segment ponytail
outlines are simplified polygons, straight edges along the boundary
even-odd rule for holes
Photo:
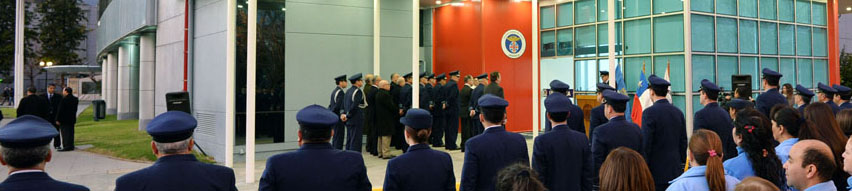
[[[693,160],[700,165],[706,165],[705,175],[708,185],[709,190],[727,190],[726,185],[724,169],[722,159],[723,151],[720,138],[715,132],[703,129],[702,129],[695,132],[689,142],[689,149],[693,155]]]
[[[707,152],[709,152],[709,156],[706,160],[706,166],[705,177],[707,181],[709,190],[716,190],[720,191],[723,190],[727,190],[726,186],[724,170],[722,159],[722,156],[718,155],[715,150],[711,150]]]

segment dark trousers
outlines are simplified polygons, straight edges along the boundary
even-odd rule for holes
[[[346,133],[345,128],[346,128],[343,122],[338,122],[334,127],[333,132],[334,132],[332,140],[333,148],[338,149],[343,149],[344,144],[345,140],[345,135]]]
[[[58,136],[54,137],[53,143],[54,147],[60,147],[63,142],[62,141],[61,135],[56,135]],[[53,125],[56,129],[58,131],[61,133],[61,129],[60,126],[53,124]]]
[[[348,134],[346,146],[347,150],[351,151],[355,151],[359,153],[362,151],[362,142],[363,137],[362,133],[363,129],[363,126],[359,124],[355,125],[348,125],[346,126],[347,130],[347,136]]]
[[[459,123],[458,112],[448,112],[448,113],[445,118],[446,124],[445,129],[444,127],[445,137],[445,148],[450,149],[457,149],[458,147],[456,143],[456,142],[458,135]]]
[[[479,121],[480,115],[481,114],[475,114],[472,118],[471,123],[473,135],[470,137],[474,137],[484,132],[484,128],[480,120]]]
[[[374,126],[368,134],[367,139],[368,137],[367,141],[366,150],[370,153],[374,155],[378,155],[379,154],[378,145],[379,147],[378,140],[379,138],[378,133]]]
[[[465,148],[465,144],[469,138],[470,139],[473,136],[472,121],[470,117],[462,117],[460,118],[461,130],[461,143],[460,145],[462,150],[466,149]]]
[[[72,150],[75,148],[74,143],[74,124],[66,125],[63,124],[60,128],[62,143],[63,150]]]
[[[431,142],[434,148],[435,147],[443,147],[444,144],[443,141],[444,126],[445,122],[446,122],[441,114],[437,114],[439,115],[434,115],[433,120],[433,127],[431,137]]]

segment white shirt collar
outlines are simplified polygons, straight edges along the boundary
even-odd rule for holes
[[[9,174],[10,176],[15,174],[26,173],[41,172],[45,172],[42,170],[37,170],[33,169],[31,170],[21,170],[13,172]]]
[[[492,126],[487,127],[484,129],[487,129],[495,127],[500,127],[503,125],[494,125]]]

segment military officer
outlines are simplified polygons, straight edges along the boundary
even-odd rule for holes
[[[516,163],[529,164],[528,151],[525,138],[519,134],[506,131],[503,125],[506,119],[506,108],[509,103],[504,99],[487,93],[478,100],[478,105],[482,113],[479,120],[486,128],[483,133],[470,139],[466,144],[466,149],[462,171],[461,186],[461,191],[472,190],[495,190],[497,172],[505,167]]]
[[[445,138],[445,148],[448,150],[459,150],[458,146],[456,143],[459,127],[459,89],[457,83],[460,77],[459,70],[454,70],[456,71],[449,72],[449,79],[445,86],[444,84],[445,100],[444,112],[445,126],[444,130]]]
[[[567,123],[571,113],[574,112],[570,102],[570,98],[559,93],[554,93],[547,96],[544,102],[547,118],[554,126],[552,130],[535,138],[532,157],[532,166],[539,175],[539,179],[545,186],[548,190],[576,190],[591,191],[593,182],[592,155],[587,137],[582,133],[571,129]]]
[[[617,91],[607,84],[603,83],[599,83],[595,86],[597,86],[596,97],[597,101],[601,103],[600,105],[596,107],[591,110],[590,115],[589,136],[593,135],[595,128],[599,126],[608,122],[608,118],[605,116],[604,109],[604,104],[605,100],[603,96],[603,91],[608,90]]]
[[[755,101],[755,105],[756,109],[766,116],[769,116],[772,107],[773,107],[777,104],[786,104],[787,102],[786,98],[778,92],[779,80],[783,75],[777,72],[767,68],[762,69],[763,77],[762,81],[765,92],[759,95]]]
[[[833,100],[840,110],[851,108],[852,108],[852,103],[849,103],[850,99],[851,96],[852,98],[852,89],[842,85],[836,84],[832,86],[837,92],[835,95]]]
[[[611,90],[605,90],[602,92],[604,99],[604,112],[607,118],[609,118],[608,122],[597,127],[592,136],[591,150],[593,155],[594,167],[593,172],[597,173],[606,159],[607,155],[613,150],[619,147],[627,147],[642,154],[642,137],[639,126],[630,121],[626,120],[625,114],[627,103],[630,98],[627,96]],[[594,176],[594,183],[598,182],[598,176]]]
[[[432,112],[434,122],[433,123],[433,127],[432,140],[431,142],[433,147],[444,147],[444,139],[443,141],[444,127],[446,126],[445,111],[444,107],[446,104],[446,91],[448,91],[444,88],[444,84],[446,79],[445,73],[441,73],[435,77],[434,84],[432,91],[434,105]]]
[[[296,119],[299,125],[298,138],[299,149],[291,152],[275,155],[269,158],[259,183],[259,191],[293,190],[355,191],[371,191],[371,184],[367,176],[365,164],[361,154],[356,152],[336,150],[328,143],[333,134],[332,127],[336,122],[336,116],[324,108],[318,105],[310,105],[297,112]]]
[[[810,105],[813,96],[815,95],[812,91],[799,84],[795,88],[797,92],[796,99],[797,110],[799,111],[800,115],[804,114],[804,110],[809,103]]]
[[[728,113],[718,105],[717,100],[721,89],[715,84],[706,79],[701,80],[700,95],[700,103],[705,106],[694,114],[693,127],[693,132],[702,129],[706,129],[715,132],[720,138],[724,152],[723,159],[724,160],[737,156],[736,145],[732,137],[732,119]]]
[[[471,117],[471,121],[472,133],[471,137],[481,134],[485,130],[480,121],[479,123],[479,117],[480,113],[478,105],[478,100],[484,93],[484,89],[488,84],[487,74],[483,73],[475,78],[480,82],[472,91],[468,110]],[[462,148],[463,152],[465,148]]]
[[[383,189],[389,191],[403,190],[424,191],[455,191],[455,179],[452,160],[449,154],[431,149],[428,143],[431,131],[432,118],[429,112],[425,110],[415,108],[407,111],[406,116],[399,120],[406,126],[404,132],[407,143],[410,144],[409,151],[402,155],[390,160],[387,165]]]
[[[609,84],[609,72],[607,71],[600,71],[599,74],[600,72],[601,83],[608,84]]]
[[[736,119],[736,113],[746,108],[753,108],[753,103],[749,101],[741,99],[735,98],[728,102],[727,105],[729,109],[728,113],[733,121],[734,120]]]
[[[484,94],[491,94],[501,98],[504,98],[504,94],[503,89],[499,84],[501,83],[502,77],[500,73],[495,71],[490,74],[490,83],[487,85],[483,91]]]
[[[0,129],[0,151],[3,155],[0,159],[0,163],[8,168],[9,175],[0,185],[0,190],[9,191],[28,191],[32,190],[53,191],[88,191],[89,189],[83,186],[55,180],[48,175],[45,171],[46,163],[51,161],[52,156],[52,152],[49,145],[52,139],[59,134],[51,123],[39,117],[32,115],[19,116]]]
[[[408,73],[403,76],[405,83],[401,88],[399,100],[400,100],[399,107],[402,112],[404,113],[400,113],[400,116],[404,116],[406,111],[412,107],[412,73]],[[404,151],[407,151],[408,146],[405,142],[403,135],[404,125],[398,123],[399,126],[395,132],[392,141],[396,144],[396,148]]]
[[[431,98],[431,94],[429,88],[430,84],[429,83],[428,76],[424,71],[420,76],[419,85],[420,89],[419,94],[419,108],[421,108],[428,111],[431,110],[431,105],[432,103]]]
[[[585,135],[584,115],[582,109],[577,106],[573,104],[569,98],[567,103],[570,104],[566,107],[569,107],[571,111],[568,117],[567,123],[570,129],[577,131]],[[567,96],[568,90],[570,90],[570,86],[567,84],[559,80],[553,80],[550,84],[551,90],[555,93]],[[549,132],[551,129],[551,123],[548,119],[545,122],[545,132]]]
[[[817,88],[819,91],[818,96],[818,100],[827,104],[830,106],[834,114],[836,114],[840,109],[838,105],[833,101],[834,95],[837,94],[837,90],[833,88],[832,87],[822,83],[818,83],[818,88]]]
[[[654,100],[654,104],[643,111],[641,130],[642,134],[642,148],[643,154],[655,181],[657,190],[664,190],[669,186],[668,181],[675,179],[683,172],[682,167],[685,162],[687,145],[685,120],[682,111],[670,103],[666,98],[670,84],[669,82],[652,74],[648,79],[650,86],[651,99]]]
[[[154,154],[159,158],[152,166],[121,176],[116,181],[116,191],[127,190],[227,190],[236,191],[235,182],[235,174],[231,168],[199,162],[192,153],[194,142],[192,136],[197,124],[196,119],[186,112],[180,111],[169,111],[157,116],[147,125],[146,130],[153,140],[151,144]],[[336,119],[330,122],[330,127],[337,123]],[[325,112],[331,113],[328,109],[323,108]]]
[[[364,95],[363,90],[359,89],[363,86],[362,74],[358,73],[350,77],[349,80],[352,85],[352,87],[347,90],[344,100],[344,111],[341,115],[341,119],[346,123],[347,135],[346,150],[355,151],[360,153],[362,151],[364,115],[363,110],[367,105]]]
[[[345,89],[348,85],[346,80],[346,75],[341,75],[334,78],[336,85],[331,95],[330,103],[328,107],[331,111],[339,116],[340,114],[344,112],[344,105]],[[336,133],[332,140],[334,149],[343,149],[345,133],[345,126],[342,120],[334,126],[334,130]]]

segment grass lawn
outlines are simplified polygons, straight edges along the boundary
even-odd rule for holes
[[[6,107],[2,107],[1,109],[0,107],[0,112],[1,110],[4,117],[5,118],[15,118],[16,116],[16,109],[14,108]]]
[[[116,115],[108,115],[106,119],[95,122],[93,119],[93,109],[89,106],[78,118],[75,131],[75,145],[82,145],[90,144],[94,147],[85,150],[91,152],[101,154],[113,157],[137,161],[155,161],[156,159],[151,150],[151,137],[144,131],[138,131],[138,120],[116,120]],[[198,159],[204,162],[211,163],[216,163],[211,157],[206,157],[197,152],[195,154]]]

